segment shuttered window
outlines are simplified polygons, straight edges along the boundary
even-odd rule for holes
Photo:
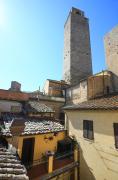
[[[83,137],[88,139],[93,140],[94,139],[93,128],[93,121],[87,120],[83,120]]]
[[[115,147],[118,148],[118,123],[114,123],[114,131],[115,143]]]

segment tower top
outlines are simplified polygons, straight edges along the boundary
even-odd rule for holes
[[[78,17],[82,17],[87,19],[89,19],[85,17],[85,15],[84,11],[81,10],[74,7],[72,7],[70,11],[66,21],[65,20],[64,28],[70,16],[71,17],[77,15]]]
[[[72,7],[71,12],[71,14],[77,14],[81,16],[84,16],[84,11],[81,10],[74,7]]]

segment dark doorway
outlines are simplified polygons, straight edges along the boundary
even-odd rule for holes
[[[28,138],[23,140],[22,155],[22,160],[23,164],[27,166],[32,164],[33,160],[34,150],[34,146],[35,138]]]
[[[3,147],[8,149],[8,143],[6,139],[4,137],[0,136],[0,147]]]
[[[62,154],[67,153],[72,151],[72,143],[70,139],[66,139],[64,140],[58,141],[57,150],[57,152]]]
[[[65,113],[63,112],[61,112],[59,116],[60,122],[62,125],[65,125]]]

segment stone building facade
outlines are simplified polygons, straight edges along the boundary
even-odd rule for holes
[[[11,86],[10,90],[15,91],[21,91],[21,84],[20,83],[16,81],[13,81],[11,82]]]
[[[79,103],[87,100],[87,92],[88,86],[87,79],[83,80],[78,84],[78,85],[70,87],[66,90],[66,104],[77,104]]]
[[[69,85],[64,81],[63,80],[59,81],[55,80],[47,79],[45,82],[43,89],[43,91],[44,95],[58,97],[64,97],[64,89],[68,87]]]
[[[78,142],[80,149],[80,180],[117,180],[118,178],[118,150],[117,146],[118,138],[117,140],[118,125],[118,118],[117,120],[118,114],[118,95],[114,96],[109,97],[111,98],[99,98],[80,103],[78,105],[66,106],[65,109],[66,119],[66,123],[69,135],[75,137]],[[114,125],[117,126],[117,128],[114,128]],[[92,123],[92,126],[89,124]]]
[[[84,12],[78,9],[74,8],[72,8],[72,10],[69,15],[65,24],[64,29],[64,63],[63,78],[68,84],[75,85],[79,84],[80,80],[81,80],[88,77],[88,76],[92,75],[92,69],[91,52],[90,39],[89,26],[88,19],[85,17]]]
[[[113,73],[113,79],[115,91],[117,91],[118,93],[118,24],[116,27],[112,29],[109,33],[107,33],[104,39],[105,52],[106,56],[106,61],[107,69]]]
[[[103,71],[96,74],[92,76],[88,77],[87,84],[87,99],[94,99],[102,96],[106,96],[113,93],[114,91],[114,85],[112,81],[113,79],[113,73],[109,71],[105,70],[107,71]]]

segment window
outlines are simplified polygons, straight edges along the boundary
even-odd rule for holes
[[[93,121],[88,120],[84,120],[83,123],[83,137],[88,139],[93,140],[94,139],[93,130]]]
[[[111,93],[110,92],[110,89],[108,85],[106,88],[107,94]]]
[[[11,112],[15,112],[13,113],[17,112],[20,112],[21,111],[21,107],[19,106],[11,106]]]
[[[118,148],[118,123],[114,123],[114,131],[115,143],[115,147]]]

